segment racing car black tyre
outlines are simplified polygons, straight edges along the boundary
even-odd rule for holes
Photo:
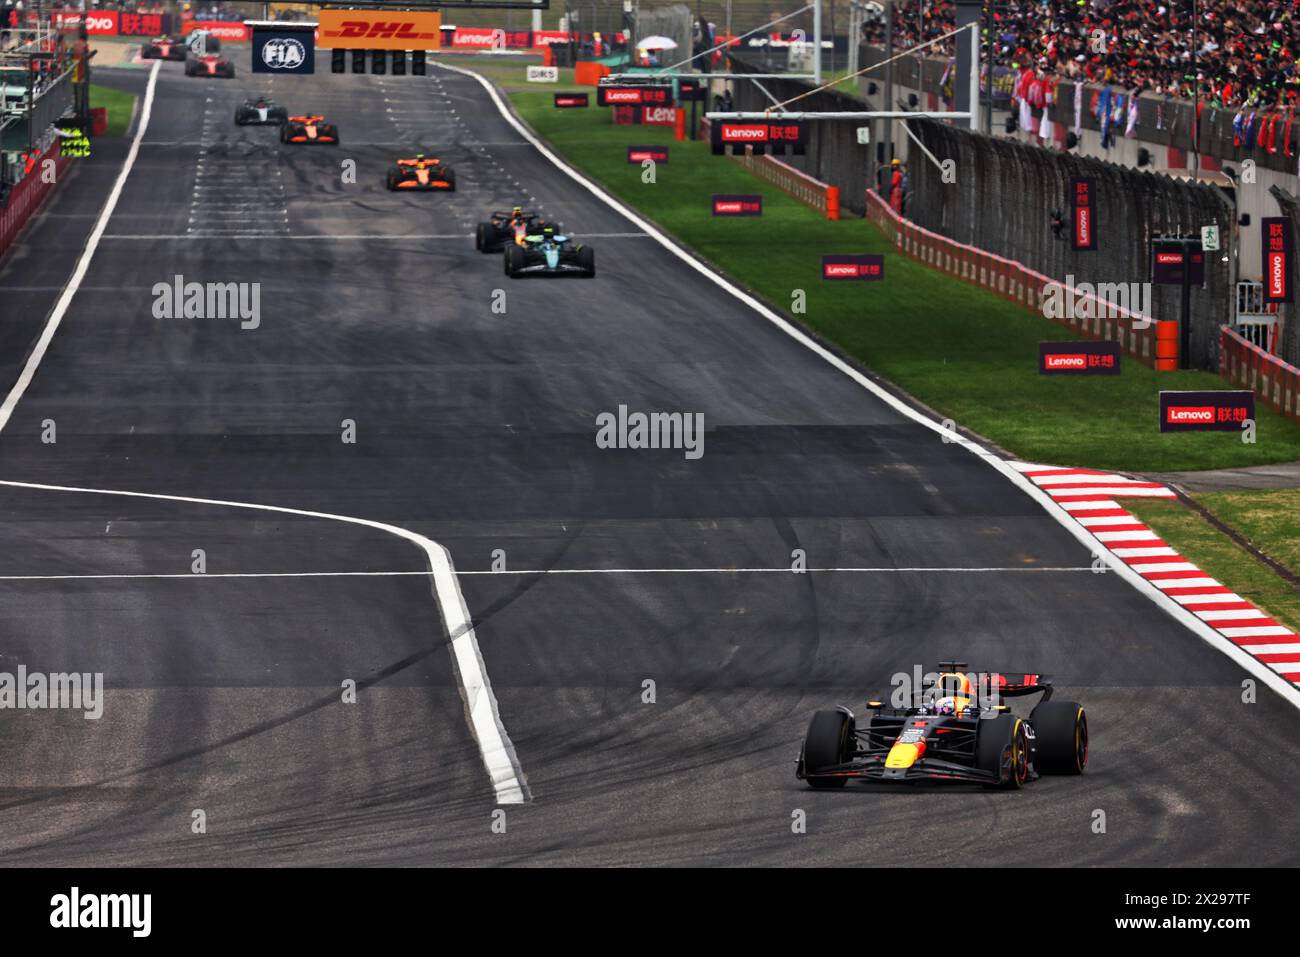
[[[818,770],[846,763],[848,759],[848,751],[852,737],[851,719],[845,712],[838,710],[822,710],[814,713],[807,731],[803,751],[804,775],[815,774]],[[809,778],[807,783],[814,788],[839,788],[844,786],[847,780],[843,777],[825,778]]]
[[[1012,771],[1007,780],[993,786],[1011,789],[1020,789],[1028,781],[1028,743],[1022,719],[1013,715],[1005,714],[995,718],[983,719],[978,722],[976,765],[979,769],[997,775],[1001,774],[1003,754],[1008,746],[1015,746]]]
[[[578,264],[584,271],[586,277],[591,278],[595,276],[595,272],[594,249],[588,246],[582,246],[577,252],[577,260]]]
[[[1046,701],[1038,704],[1032,711],[1029,719],[1035,730],[1037,741],[1036,767],[1040,772],[1062,774],[1080,774],[1086,768],[1088,753],[1088,731],[1086,715],[1082,706],[1075,702],[1063,701]]]
[[[386,181],[387,188],[391,191],[397,190],[398,186],[397,187],[398,177],[391,169],[387,174]]]
[[[477,224],[475,239],[476,249],[482,252],[487,252],[487,238],[490,228],[490,224],[481,222]]]
[[[506,247],[503,259],[504,263],[504,270],[506,275],[513,278],[517,270],[523,266],[525,257],[525,251],[517,246],[512,245]]]
[[[448,191],[455,191],[456,187],[455,172],[451,169],[446,169],[444,173],[444,178],[448,185]]]

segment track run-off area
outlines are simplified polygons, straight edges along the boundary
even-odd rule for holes
[[[137,94],[141,104],[128,139],[98,141],[0,268],[0,669],[104,674],[103,717],[72,710],[8,711],[0,721],[0,861],[21,865],[518,864],[1288,864],[1296,861],[1300,713],[1288,699],[1179,622],[1119,572],[1096,573],[1093,554],[1039,491],[990,453],[950,436],[844,362],[763,313],[540,151],[480,80],[439,64],[425,77],[251,77],[243,50],[234,82],[184,77],[181,64],[96,71],[96,81]],[[883,692],[891,675],[956,656],[976,669],[1047,673],[1090,714],[1089,771],[1008,794],[967,787],[809,791],[792,772],[810,712]],[[595,280],[513,281],[472,243],[475,222],[513,204],[536,208],[597,250]],[[618,408],[703,414],[705,452],[598,448],[595,421]],[[176,281],[257,284],[259,320],[156,318],[155,287]],[[273,128],[235,127],[234,107],[253,90],[339,125],[340,147],[282,146]],[[388,161],[418,151],[444,158],[458,173],[454,194],[392,194],[383,185]]]

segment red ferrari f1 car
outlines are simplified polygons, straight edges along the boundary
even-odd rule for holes
[[[388,190],[432,190],[455,191],[455,171],[439,159],[418,154],[412,158],[398,158],[388,172],[386,181]]]
[[[318,115],[288,116],[287,121],[280,127],[280,138],[282,143],[295,143],[339,145],[339,134],[336,125],[325,121],[323,117]]]
[[[1052,700],[1052,679],[1046,675],[986,673],[967,675],[964,662],[940,662],[938,680],[907,708],[888,708],[880,700],[866,703],[871,714],[862,727],[848,707],[814,713],[796,767],[796,777],[816,788],[839,788],[855,778],[885,782],[948,781],[975,783],[1017,790],[1043,773],[1082,774],[1088,760],[1088,725],[1083,707],[1076,702]],[[1044,695],[1026,719],[1013,714],[1000,699],[1040,694]]]
[[[192,52],[185,60],[185,75],[192,76],[230,78],[235,78],[235,66],[230,60],[226,59],[215,53],[196,54]]]

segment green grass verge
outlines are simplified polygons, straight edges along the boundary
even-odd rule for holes
[[[1300,631],[1300,593],[1270,568],[1252,556],[1190,508],[1177,500],[1127,500],[1125,507],[1154,530],[1183,556],[1236,593],[1260,606],[1288,627]],[[1300,503],[1300,490],[1285,491],[1217,493],[1197,497],[1199,501],[1249,538],[1267,554],[1293,568],[1275,548],[1287,545],[1286,535],[1295,536],[1300,529],[1296,508]],[[1289,554],[1300,554],[1300,547],[1293,536],[1289,543]]]
[[[91,108],[108,108],[108,125],[107,136],[114,137],[125,136],[133,114],[136,97],[131,94],[91,83],[89,90]]]
[[[1119,377],[1043,377],[1036,372],[1038,341],[1077,338],[1071,331],[1029,311],[898,255],[877,228],[859,219],[832,222],[749,174],[729,158],[712,156],[706,143],[674,143],[671,128],[611,125],[608,109],[554,110],[552,90],[573,88],[566,82],[540,90],[523,82],[524,66],[517,64],[487,64],[482,71],[505,84],[508,95],[522,117],[568,160],[740,282],[788,312],[795,288],[807,292],[807,312],[798,319],[855,358],[961,425],[980,433],[1029,461],[1143,472],[1239,467],[1300,459],[1300,427],[1260,405],[1257,444],[1247,445],[1229,433],[1160,434],[1157,427],[1159,390],[1226,388],[1219,376],[1200,372],[1157,373],[1128,358]],[[879,283],[828,283],[820,279],[821,253],[872,252],[887,255],[886,279]],[[712,193],[762,193],[765,211],[761,219],[711,217],[709,200]],[[642,183],[641,168],[626,163],[626,145],[671,144],[671,162],[659,165],[655,184]]]

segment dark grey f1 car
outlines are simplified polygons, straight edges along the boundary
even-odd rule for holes
[[[281,125],[288,121],[287,109],[267,97],[249,97],[235,109],[235,124],[240,125]]]
[[[819,711],[813,714],[796,767],[796,777],[816,788],[839,788],[855,778],[887,782],[959,781],[1017,790],[1043,773],[1080,774],[1088,760],[1088,726],[1084,709],[1077,702],[1052,701],[1052,679],[1042,675],[985,673],[966,675],[964,662],[941,662],[937,684],[912,708],[888,708],[880,701],[867,702],[872,715],[861,728],[849,708]],[[1042,693],[1043,697],[1026,719],[1012,714],[1001,699]]]
[[[522,245],[509,245],[505,248],[504,269],[507,276],[513,278],[532,276],[557,276],[564,275],[588,278],[595,277],[594,251],[591,247],[573,242],[571,238],[558,232],[554,226],[547,224],[539,232],[526,235]]]

